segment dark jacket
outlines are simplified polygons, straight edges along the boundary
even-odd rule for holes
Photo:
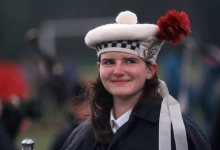
[[[158,150],[159,128],[159,121],[160,111],[162,99],[158,94],[154,99],[147,104],[142,106],[135,114],[133,117],[117,130],[110,144],[102,144],[96,140],[89,121],[87,121],[74,130],[71,134],[66,142],[62,148],[62,150],[147,150],[145,149],[152,150]],[[189,150],[211,150],[210,146],[203,132],[193,120],[189,117],[183,114],[183,120],[185,125],[188,143]],[[171,133],[171,142],[172,150],[176,149],[174,140],[173,133]],[[100,121],[100,123],[107,128],[110,128],[110,125],[104,120]]]

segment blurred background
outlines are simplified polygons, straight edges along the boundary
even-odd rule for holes
[[[170,91],[171,95],[178,99],[182,106],[182,111],[193,118],[203,130],[208,138],[213,149],[220,150],[218,143],[220,136],[219,122],[220,108],[219,96],[220,88],[220,59],[219,40],[220,30],[219,11],[220,1],[200,0],[179,0],[173,1],[169,0],[163,1],[155,0],[151,1],[145,0],[127,0],[125,1],[119,0],[21,0],[17,1],[11,0],[0,0],[0,117],[0,132],[2,136],[0,139],[0,146],[6,149],[21,149],[21,143],[23,139],[29,137],[35,141],[35,150],[52,150],[59,149],[71,131],[79,124],[85,120],[89,111],[88,102],[82,98],[71,101],[75,96],[79,95],[83,83],[97,74],[96,63],[97,61],[96,52],[85,45],[84,38],[88,31],[98,26],[109,23],[114,23],[117,15],[122,11],[129,10],[136,13],[139,23],[151,23],[156,24],[158,19],[166,14],[167,11],[173,9],[186,12],[191,22],[191,27],[192,33],[181,43],[176,46],[169,43],[165,43],[161,50],[157,60],[159,77],[166,82]],[[73,116],[79,119],[73,123]]]

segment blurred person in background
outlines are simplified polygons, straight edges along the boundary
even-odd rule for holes
[[[38,30],[34,28],[33,28],[29,30],[28,30],[25,35],[26,40],[30,43],[33,48],[37,51],[39,55],[37,65],[37,90],[38,98],[42,101],[46,100],[47,102],[51,99],[57,106],[64,105],[70,101],[73,97],[79,94],[81,88],[78,75],[79,69],[78,63],[71,57],[67,55],[62,56],[52,55],[53,53],[57,53],[52,49],[45,49],[39,46],[39,39]],[[52,54],[51,53],[52,50]]]
[[[0,146],[1,150],[16,150],[16,149],[13,142],[5,128],[3,124],[2,123],[1,117],[3,112],[3,108],[4,109],[2,101],[0,99],[0,136],[1,134],[0,139]]]
[[[203,62],[204,70],[204,79],[197,91],[197,99],[196,104],[200,104],[204,113],[205,117],[204,118],[204,123],[205,129],[206,129],[209,136],[210,143],[213,150],[219,150],[220,148],[220,142],[219,144],[220,136],[220,129],[219,131],[220,123],[220,100],[219,102],[220,94],[219,96],[220,90],[220,51],[219,47],[216,46],[211,44],[204,44],[200,46],[201,52],[201,57]]]
[[[5,127],[6,131],[11,139],[11,140],[15,140],[14,139],[19,132],[25,132],[30,126],[32,122],[32,119],[40,116],[39,109],[38,105],[36,101],[32,99],[28,99],[30,98],[30,87],[29,83],[28,78],[25,73],[21,66],[14,62],[10,60],[0,60],[0,99],[2,103],[3,108],[1,120],[3,126]]]
[[[200,52],[199,50],[201,61],[202,59],[202,66],[203,70],[200,71],[203,75],[203,80],[199,82],[199,86],[194,90],[193,96],[195,96],[194,99],[191,104],[191,111],[192,113],[194,108],[195,110],[195,106],[201,106],[202,110],[204,114],[204,119],[203,123],[204,129],[208,135],[209,134],[210,134],[211,127],[211,123],[213,118],[211,117],[213,113],[213,109],[217,102],[217,94],[215,91],[218,81],[220,78],[220,58],[217,58],[220,56],[220,52],[219,48],[211,44],[202,44],[200,47]]]
[[[169,93],[165,83],[158,79],[156,71],[157,69],[156,59],[159,51],[164,41],[170,41],[174,44],[179,43],[183,37],[191,33],[188,17],[185,13],[173,10],[168,12],[166,16],[160,18],[157,25],[149,24],[137,24],[137,18],[135,14],[129,11],[121,12],[116,19],[117,23],[101,26],[89,31],[84,40],[88,46],[96,49],[98,57],[97,67],[99,70],[99,75],[91,84],[89,88],[89,93],[85,92],[85,97],[89,99],[91,104],[91,119],[77,127],[71,134],[61,150],[82,150],[93,149],[97,150],[136,149],[142,149],[181,150],[211,150],[210,146],[205,136],[202,131],[194,121],[189,117],[181,113],[179,104]]]
[[[80,93],[81,87],[78,76],[79,68],[78,64],[73,58],[68,55],[56,56],[58,55],[49,55],[52,53],[47,53],[47,51],[39,46],[39,37],[37,29],[32,29],[28,30],[25,36],[27,40],[39,54],[38,65],[37,70],[39,75],[36,77],[38,78],[37,83],[38,85],[36,89],[37,91],[37,95],[39,99],[42,103],[44,109],[50,109],[53,111],[58,108],[62,108],[68,104],[71,104],[69,113],[68,114],[67,121],[62,121],[62,126],[59,130],[53,141],[52,145],[50,147],[51,150],[60,150],[66,140],[70,134],[72,130],[73,130],[89,116],[83,116],[89,113],[88,103],[85,99],[81,97],[77,97]],[[51,107],[51,103],[53,106],[55,103],[55,107]],[[47,106],[50,105],[50,107]]]
[[[219,129],[220,125],[220,79],[218,82],[215,90],[216,94],[216,100],[214,110],[213,108],[211,127],[211,132],[209,136],[209,140],[212,148],[212,150],[219,150],[220,148],[220,142],[219,144],[220,136],[220,127]]]

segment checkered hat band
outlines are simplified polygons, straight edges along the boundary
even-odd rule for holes
[[[119,48],[123,48],[132,50],[136,51],[139,50],[139,41],[135,40],[134,41],[132,40],[127,40],[123,41],[121,40],[117,40],[119,41],[104,42],[96,45],[97,52],[98,52],[103,49],[108,48],[115,47]]]

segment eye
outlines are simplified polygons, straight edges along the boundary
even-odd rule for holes
[[[106,65],[114,64],[114,62],[112,61],[106,61],[102,63]]]
[[[132,64],[130,63],[135,63],[135,61],[133,60],[127,60],[127,63]]]
[[[113,62],[112,61],[108,61],[104,64],[113,64]]]

